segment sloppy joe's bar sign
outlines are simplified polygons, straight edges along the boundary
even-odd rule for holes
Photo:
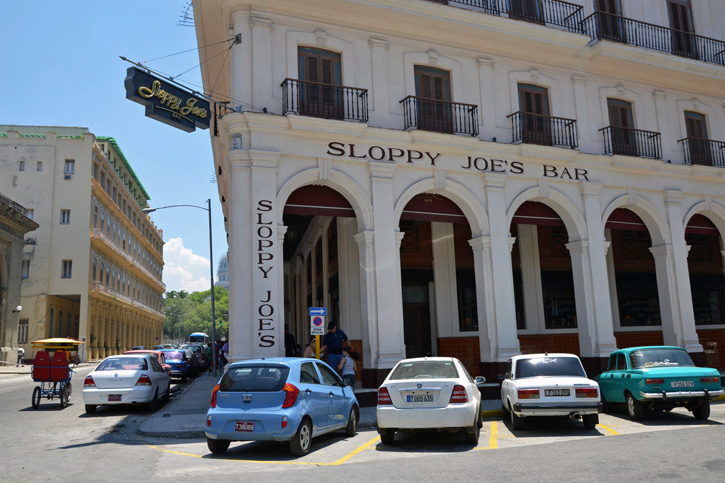
[[[441,154],[424,151],[379,146],[375,145],[367,147],[338,142],[329,142],[327,148],[326,154],[333,157],[356,159],[371,161],[384,161],[396,163],[408,163],[421,165],[436,166],[440,160]],[[460,161],[460,168],[474,171],[524,175],[527,168],[524,162],[472,156],[467,156]],[[580,168],[568,167],[563,168],[545,164],[538,167],[542,171],[536,174],[542,177],[586,181],[590,181],[588,177],[588,170]]]
[[[127,71],[127,76],[124,83],[127,98],[146,106],[146,116],[152,118],[188,132],[193,132],[196,127],[206,130],[209,126],[210,112],[210,105],[208,101],[197,97],[191,93],[141,70],[135,67],[130,67]]]

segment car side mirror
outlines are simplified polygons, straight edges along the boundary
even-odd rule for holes
[[[345,387],[350,386],[350,382],[346,379],[343,379],[340,384],[342,386],[340,387]]]
[[[482,376],[477,376],[475,379],[475,383],[476,385],[483,384],[486,382],[486,378]]]

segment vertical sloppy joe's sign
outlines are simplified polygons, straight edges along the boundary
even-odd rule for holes
[[[209,126],[210,112],[210,105],[208,101],[195,96],[191,93],[154,76],[135,67],[130,67],[127,71],[127,75],[124,82],[127,98],[146,106],[145,116],[152,118],[188,132],[193,132],[196,127],[206,130]]]

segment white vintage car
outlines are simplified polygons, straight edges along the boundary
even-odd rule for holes
[[[514,355],[508,362],[505,376],[501,388],[501,399],[505,417],[510,418],[512,429],[519,429],[523,427],[526,418],[537,416],[567,416],[574,419],[581,419],[586,429],[593,429],[599,421],[598,414],[602,408],[598,383],[587,377],[580,360],[576,355],[563,353],[545,354]]]
[[[427,357],[401,360],[393,369],[378,390],[377,425],[382,443],[388,445],[393,444],[396,431],[433,431],[464,432],[467,444],[477,444],[482,424],[481,413],[481,395],[477,385],[485,382],[485,378],[479,376],[474,380],[459,360],[451,357]]]

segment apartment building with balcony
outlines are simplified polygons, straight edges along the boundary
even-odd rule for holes
[[[25,215],[39,224],[38,229],[26,235],[22,256],[20,325],[26,327],[18,343],[26,350],[26,358],[33,358],[32,340],[54,337],[73,337],[86,342],[80,353],[83,360],[93,360],[119,353],[137,345],[152,346],[162,337],[164,316],[161,299],[166,288],[162,281],[163,257],[162,233],[142,211],[148,204],[149,196],[114,138],[96,136],[85,128],[0,125],[0,192],[17,200],[25,209]]]
[[[725,229],[725,22],[725,2],[702,0],[577,0],[436,0],[208,0],[193,2],[203,79],[206,92],[217,100],[215,129],[210,130],[219,189],[229,237],[230,345],[232,359],[283,354],[283,324],[302,340],[310,334],[309,307],[323,307],[362,351],[362,384],[374,388],[398,359],[428,354],[459,357],[470,370],[496,380],[510,355],[543,351],[577,353],[593,375],[614,348],[645,344],[670,344],[685,347],[697,362],[725,369],[725,287],[723,240]]]

